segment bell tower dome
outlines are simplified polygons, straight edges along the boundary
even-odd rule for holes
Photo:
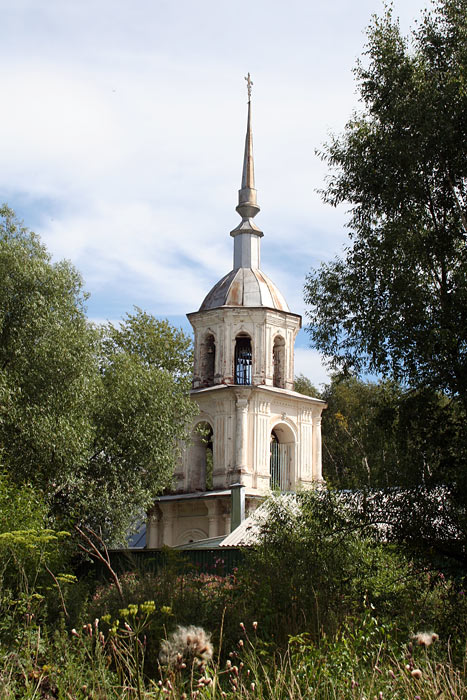
[[[231,496],[241,493],[248,515],[271,490],[291,491],[310,487],[321,480],[321,414],[326,405],[323,401],[294,392],[294,342],[301,325],[301,317],[291,312],[282,294],[260,268],[260,246],[263,233],[253,221],[259,211],[255,186],[251,116],[251,79],[248,73],[248,113],[241,185],[236,209],[242,220],[231,232],[233,239],[233,268],[209,291],[198,311],[187,314],[194,331],[194,363],[192,399],[199,406],[199,414],[193,425],[192,440],[185,448],[175,479],[174,492],[159,498],[148,520],[148,547],[181,545],[195,540],[225,536],[233,525]]]

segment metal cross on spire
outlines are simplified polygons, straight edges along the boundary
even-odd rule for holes
[[[252,100],[251,99],[251,93],[253,84],[254,84],[250,77],[250,73],[248,71],[248,75],[243,78],[247,81],[248,101]]]

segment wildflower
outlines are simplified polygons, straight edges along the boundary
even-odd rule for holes
[[[389,676],[393,679],[396,679],[396,676],[393,670],[391,669],[389,669],[388,672]]]
[[[244,643],[242,639],[241,638],[238,642],[238,646],[241,647],[245,646],[244,645]]]
[[[75,628],[74,627],[71,631],[71,634],[74,636],[79,637],[79,634]]]
[[[416,679],[421,679],[422,677],[422,671],[419,669],[413,669],[411,672],[411,676]]]
[[[140,611],[144,613],[149,615],[155,611],[155,602],[153,601],[145,601],[144,603],[140,605]]]
[[[258,626],[258,622],[256,621],[255,620],[252,624],[253,630],[254,628],[255,632]]]
[[[95,618],[94,622],[94,626],[96,630],[97,633],[99,623],[99,619],[97,618]]]
[[[240,622],[240,626],[243,632],[245,632],[245,626],[243,622]]]
[[[160,662],[164,665],[180,667],[182,659],[200,668],[210,661],[213,655],[213,648],[210,640],[210,636],[203,628],[194,626],[184,627],[178,626],[176,630],[170,635],[170,637],[162,642],[159,657]]]
[[[253,681],[250,686],[251,690],[254,691],[255,689],[255,684]]]
[[[413,639],[416,644],[420,646],[427,647],[431,645],[435,641],[439,640],[439,635],[433,632],[420,632],[414,635]]]

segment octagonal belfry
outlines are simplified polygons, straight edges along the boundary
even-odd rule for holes
[[[193,425],[191,442],[185,446],[182,459],[176,472],[173,492],[159,498],[149,514],[147,547],[175,546],[226,535],[239,523],[231,511],[248,516],[271,490],[296,491],[322,481],[321,456],[321,414],[326,405],[323,401],[294,392],[294,342],[301,325],[301,317],[291,312],[285,299],[275,285],[260,269],[260,244],[263,233],[252,220],[259,211],[254,179],[250,89],[241,190],[237,207],[242,222],[230,233],[234,240],[233,269],[212,288],[197,311],[187,315],[194,331],[194,362],[192,399],[199,405],[199,414]]]

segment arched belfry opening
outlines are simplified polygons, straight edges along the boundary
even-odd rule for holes
[[[285,388],[285,340],[280,336],[275,336],[273,348],[273,386],[280,388]]]
[[[277,426],[271,431],[270,442],[270,488],[273,490],[278,490],[282,492],[293,490],[294,452],[295,439],[291,430],[286,424]]]
[[[241,334],[236,337],[235,352],[235,384],[240,385],[251,385],[252,373],[252,353],[251,338],[246,334]]]
[[[206,421],[198,422],[193,431],[189,457],[189,469],[190,479],[189,488],[195,491],[207,491],[213,489],[213,430],[211,425]]]
[[[216,349],[215,339],[212,334],[208,333],[205,337],[201,347],[200,367],[201,371],[201,385],[206,387],[214,385]]]

